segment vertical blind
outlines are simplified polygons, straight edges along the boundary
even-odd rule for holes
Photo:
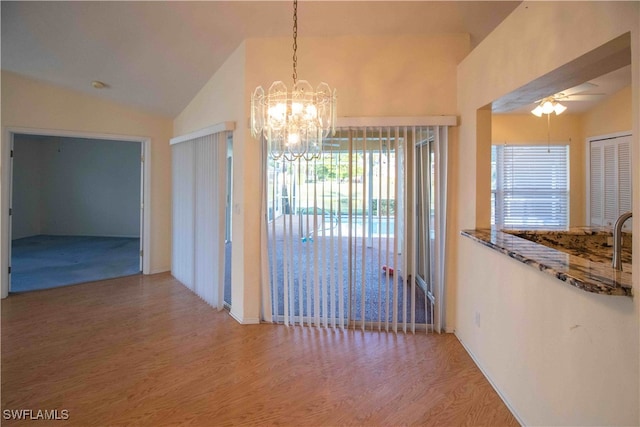
[[[220,132],[199,137],[172,145],[173,232],[172,273],[178,280],[212,306],[221,309],[223,305],[223,291],[225,267],[225,221],[227,132]]]
[[[492,223],[499,227],[529,229],[564,229],[568,228],[569,202],[569,145],[498,145],[493,145],[492,153]]]
[[[446,127],[388,127],[340,129],[335,136],[325,140],[322,157],[312,161],[299,160],[294,162],[265,160],[265,170],[263,254],[267,254],[263,267],[263,320],[302,325],[337,328],[353,327],[389,331],[412,331],[434,327],[434,317],[440,313],[434,306],[444,284],[444,258],[425,261],[425,248],[429,246],[431,254],[444,253],[445,212],[446,198],[439,192],[447,189],[441,182],[446,176],[446,157],[434,144],[442,144],[446,154]],[[420,233],[425,233],[423,240],[415,238],[418,225],[418,208],[423,210]],[[425,146],[426,157],[416,155],[421,149]],[[436,166],[443,157],[445,166]]]

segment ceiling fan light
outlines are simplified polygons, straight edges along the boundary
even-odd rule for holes
[[[542,112],[545,114],[549,114],[553,112],[554,110],[554,104],[550,101],[546,100],[548,101],[544,101],[542,105]]]
[[[556,115],[560,115],[562,113],[567,109],[567,107],[557,102],[556,102],[554,106],[554,112],[555,110]]]
[[[538,117],[541,117],[543,113],[543,110],[541,106],[539,104],[535,109],[531,110],[531,113]]]

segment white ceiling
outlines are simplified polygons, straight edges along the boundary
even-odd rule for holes
[[[290,1],[130,2],[2,2],[1,63],[3,69],[175,118],[242,41],[250,37],[291,36],[292,8]],[[299,37],[313,36],[470,33],[473,48],[502,21],[520,2],[516,1],[441,1],[301,1],[298,7]],[[99,80],[108,84],[110,88],[99,91],[91,87],[91,80]]]

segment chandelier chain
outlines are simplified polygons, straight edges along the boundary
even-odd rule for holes
[[[293,3],[293,58],[293,72],[292,76],[294,85],[296,84],[297,80],[297,0],[294,0]]]

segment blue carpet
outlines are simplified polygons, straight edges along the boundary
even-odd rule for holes
[[[58,236],[40,235],[15,240],[12,242],[11,273],[11,292],[19,292],[43,289],[131,275],[139,273],[139,260],[140,240],[135,238],[98,237],[84,236]]]
[[[406,280],[396,274],[387,278],[380,265],[393,258],[393,254],[379,249],[384,247],[375,237],[372,247],[362,248],[362,238],[354,239],[352,265],[352,291],[350,320],[358,321],[362,320],[362,309],[364,304],[365,321],[378,322],[393,320],[394,298],[398,321],[402,322],[405,309],[408,315],[406,319],[411,320],[411,290]],[[318,243],[318,260],[321,264],[319,274],[320,282],[325,284],[331,274],[336,282],[341,282],[344,298],[344,312],[348,313],[349,277],[349,254],[347,249],[349,244],[348,236],[342,239],[342,252],[338,252],[338,237],[316,236]],[[299,315],[300,302],[306,314],[308,285],[306,273],[308,270],[310,279],[314,276],[313,251],[307,260],[306,245],[313,245],[313,241],[298,240],[296,235],[297,245],[294,249],[292,257],[296,270],[304,273],[291,276],[293,283],[290,289],[290,301],[294,315]],[[269,244],[271,263],[275,259],[277,267],[276,272],[277,287],[271,292],[277,292],[277,310],[279,314],[284,314],[284,300],[283,237],[279,235],[276,239],[276,252],[272,250],[274,243],[271,237]],[[431,322],[431,306],[425,300],[424,291],[417,285],[415,291],[415,322],[421,324]],[[338,286],[334,286],[333,295],[327,299],[327,312],[331,312],[331,305],[337,301],[339,293]],[[343,275],[339,277],[337,269],[338,257],[342,257]],[[330,293],[322,286],[328,286],[321,283],[320,288],[321,295]],[[332,259],[333,271],[327,269],[329,259]],[[314,299],[312,290],[310,301],[313,313]],[[331,253],[330,240],[334,240],[334,251]],[[362,260],[363,252],[365,256],[365,264],[363,269]],[[403,306],[406,293],[407,305]],[[325,240],[324,245],[320,245],[321,239]],[[387,301],[387,286],[389,290],[389,297]],[[377,263],[380,256],[381,263]]]

